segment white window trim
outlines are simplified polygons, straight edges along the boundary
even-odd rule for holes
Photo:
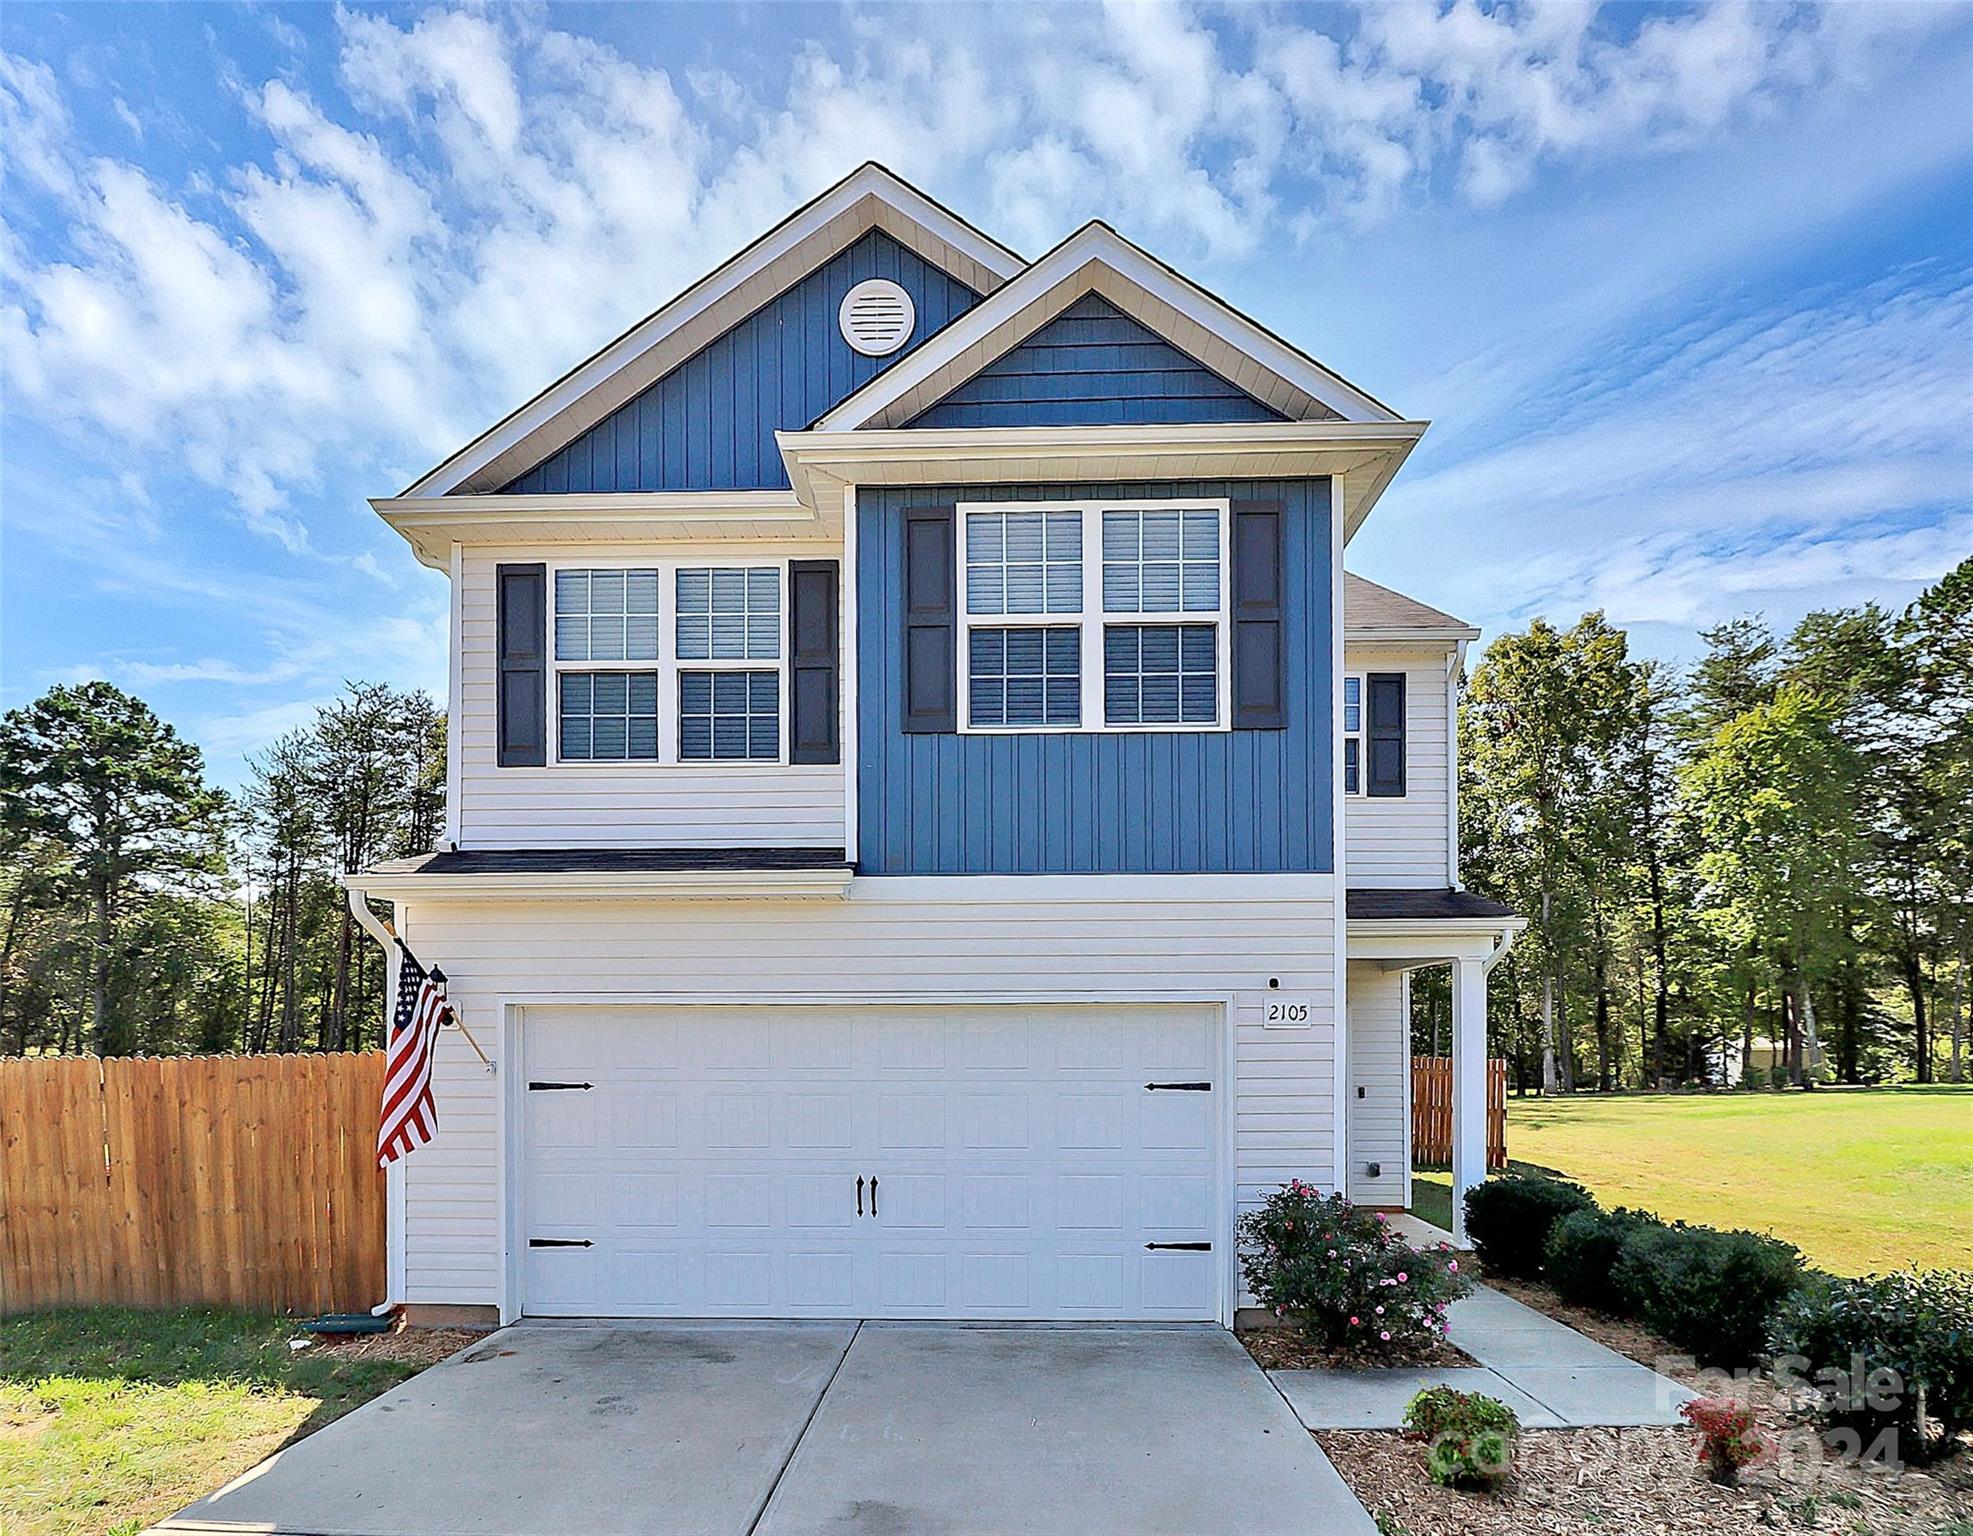
[[[956,694],[960,735],[1225,733],[1231,730],[1230,667],[1230,499],[1215,497],[1054,501],[960,502],[955,507]],[[1172,510],[1214,510],[1218,517],[1219,547],[1218,607],[1211,611],[1110,612],[1103,605],[1102,515],[1108,511],[1168,511]],[[972,513],[1062,512],[1075,511],[1082,517],[1081,608],[1073,612],[971,614],[967,603],[967,516]],[[1104,629],[1109,624],[1149,626],[1212,624],[1215,634],[1216,715],[1212,723],[1109,723],[1104,716]],[[975,628],[1074,628],[1080,635],[1080,716],[1078,725],[973,725],[970,719],[970,634]]]
[[[697,770],[763,769],[789,764],[789,662],[791,589],[786,558],[701,553],[692,557],[574,558],[547,562],[547,641],[549,672],[548,726],[551,768],[574,770],[630,771],[679,768]],[[651,570],[658,572],[658,658],[639,661],[562,661],[554,654],[556,574],[566,570]],[[772,568],[780,573],[778,656],[773,659],[681,659],[677,654],[676,574],[681,570]],[[773,758],[683,758],[679,755],[682,671],[759,671],[772,669],[777,675],[778,719],[778,755]],[[560,754],[560,678],[563,673],[657,672],[659,696],[657,758],[568,759]]]
[[[1339,779],[1344,795],[1350,799],[1364,798],[1364,783],[1367,766],[1365,751],[1367,716],[1366,680],[1363,672],[1351,670],[1343,673],[1344,696],[1339,702],[1337,714],[1339,729]],[[1353,681],[1357,687],[1358,726],[1354,731],[1347,729],[1347,688]],[[1349,788],[1347,774],[1347,745],[1355,741],[1357,750],[1357,783],[1355,788]]]

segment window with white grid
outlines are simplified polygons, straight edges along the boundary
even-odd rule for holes
[[[1228,655],[1225,572],[1229,509],[1223,500],[1160,502],[1099,501],[1037,505],[961,504],[958,567],[962,630],[958,656],[962,731],[1187,731],[1225,729]],[[1101,569],[1085,573],[1086,551]]]

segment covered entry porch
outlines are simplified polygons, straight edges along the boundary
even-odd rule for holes
[[[1351,889],[1347,894],[1348,1039],[1350,1043],[1346,1190],[1362,1204],[1406,1204],[1410,1155],[1410,1029],[1406,975],[1430,966],[1451,967],[1452,1143],[1453,1231],[1456,1242],[1466,1244],[1464,1193],[1485,1179],[1487,1168],[1487,976],[1527,924],[1510,909],[1469,892],[1451,889]]]

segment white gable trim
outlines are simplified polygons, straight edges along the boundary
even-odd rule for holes
[[[778,432],[777,441],[796,497],[805,506],[827,511],[843,485],[918,485],[1335,477],[1341,500],[1345,540],[1355,532],[1427,427],[1423,422],[1384,421],[1363,423],[1323,419],[1264,423],[911,429]]]
[[[1091,222],[928,341],[921,348],[825,414],[815,425],[821,432],[900,427],[1035,332],[1087,292],[1095,291],[1208,367],[1292,419],[1392,423],[1402,419],[1383,404],[1168,267],[1100,222]]]
[[[739,321],[872,228],[880,229],[980,293],[991,293],[1024,268],[1021,258],[872,161],[865,164],[580,365],[406,489],[406,498],[495,491],[594,425]]]

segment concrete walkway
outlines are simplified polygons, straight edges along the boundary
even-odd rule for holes
[[[1213,1326],[1059,1327],[707,1323],[514,1327],[497,1333],[288,1448],[154,1530],[179,1536],[631,1536],[989,1536],[1207,1536],[1229,1531],[1286,1536],[1376,1536],[1374,1523],[1233,1336]]]
[[[1282,1370],[1268,1373],[1306,1426],[1313,1429],[1392,1429],[1401,1427],[1405,1404],[1424,1386],[1445,1385],[1498,1398],[1515,1410],[1525,1428],[1678,1425],[1678,1406],[1695,1395],[1686,1388],[1506,1295],[1482,1286],[1450,1308],[1450,1341],[1480,1363],[1477,1367],[1351,1370]]]

